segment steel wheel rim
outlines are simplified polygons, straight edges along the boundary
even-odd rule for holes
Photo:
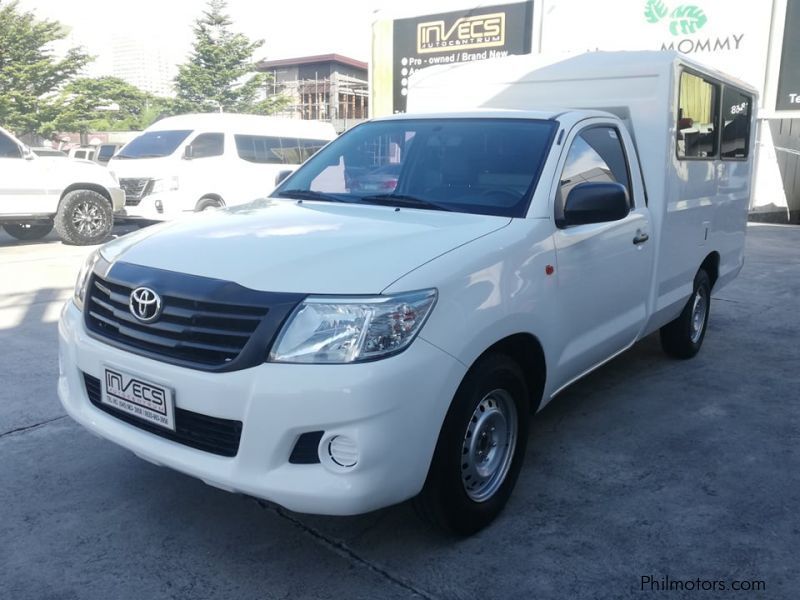
[[[693,301],[691,321],[691,333],[690,337],[693,344],[696,344],[699,340],[702,334],[707,312],[707,302],[705,294],[702,288],[697,290]]]
[[[72,215],[72,224],[81,235],[94,235],[101,231],[104,220],[103,214],[95,204],[87,201],[83,201],[76,206]]]
[[[475,409],[469,421],[462,445],[461,466],[461,476],[464,489],[470,499],[476,502],[483,502],[491,498],[503,484],[510,468],[517,442],[517,415],[516,406],[509,392],[502,389],[495,389],[484,396]]]

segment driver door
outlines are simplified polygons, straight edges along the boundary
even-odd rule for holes
[[[643,187],[637,165],[629,163],[627,156],[632,155],[633,147],[627,132],[616,124],[593,119],[580,123],[567,139],[567,153],[561,168],[561,175],[553,206],[556,229],[554,235],[557,265],[561,327],[563,344],[555,371],[563,375],[559,388],[632,344],[642,329],[646,319],[653,255],[652,233],[649,212],[645,204]],[[571,189],[582,182],[618,182],[627,188],[631,212],[619,220],[569,226],[564,224],[564,205]]]

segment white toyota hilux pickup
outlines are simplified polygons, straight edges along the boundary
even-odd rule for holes
[[[0,223],[9,235],[23,241],[40,239],[47,235],[54,227],[64,243],[79,245],[97,244],[106,240],[114,225],[114,213],[124,210],[125,195],[114,175],[98,164],[87,161],[38,156],[8,132],[0,128]]]
[[[480,110],[444,110],[448,93],[461,98],[476,79],[452,69],[412,81],[409,114],[375,119],[352,129],[322,149],[267,197],[254,203],[151,228],[111,242],[89,257],[61,314],[59,396],[68,413],[87,428],[151,461],[192,475],[215,487],[267,499],[296,511],[334,515],[363,513],[412,498],[424,517],[463,535],[487,525],[505,505],[523,463],[530,417],[569,384],[658,329],[667,354],[685,359],[695,355],[704,341],[712,291],[730,282],[741,269],[753,157],[754,89],[671,53],[591,54],[542,67],[521,60],[488,65]],[[562,106],[530,111],[525,106]]]

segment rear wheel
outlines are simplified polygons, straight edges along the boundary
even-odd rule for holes
[[[16,239],[23,241],[28,241],[41,239],[51,232],[54,226],[53,221],[37,221],[33,222],[16,224],[8,224],[3,226],[5,230],[8,234]]]
[[[55,228],[61,239],[65,244],[76,245],[88,245],[99,244],[107,238],[113,226],[113,211],[110,203],[103,195],[91,190],[75,190],[65,195],[60,204],[55,220]]]
[[[699,351],[705,336],[710,310],[710,300],[711,286],[710,279],[705,270],[701,269],[695,277],[693,293],[679,317],[661,328],[660,333],[661,344],[664,351],[675,358],[686,359],[694,357]]]
[[[529,416],[529,401],[525,380],[517,363],[503,354],[493,354],[482,359],[470,370],[456,393],[442,427],[424,488],[414,502],[416,510],[425,520],[447,531],[461,535],[469,535],[488,525],[501,511],[508,499],[515,484],[525,454]]]

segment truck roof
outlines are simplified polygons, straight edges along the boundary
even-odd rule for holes
[[[417,119],[450,118],[487,118],[526,119],[549,120],[554,118],[560,111],[547,110],[495,109],[488,108],[483,109],[448,111],[434,111],[415,113],[402,113],[375,118],[374,121],[383,121],[413,118]]]
[[[579,111],[575,109],[563,107],[549,110],[499,109],[490,108],[466,110],[433,111],[414,113],[401,113],[370,119],[374,121],[389,121],[411,119],[517,119],[544,120],[564,120],[560,117]],[[607,111],[580,109],[580,118],[584,118],[596,116],[615,116]]]
[[[755,108],[757,92],[752,86],[673,51],[598,52],[575,55],[526,55],[431,67],[413,73],[409,79],[408,113],[442,112],[452,116],[456,110],[469,114],[514,114],[502,112],[509,110],[522,114],[551,118],[563,114],[559,119],[567,128],[575,117],[613,114],[629,132],[639,158],[647,190],[665,190],[677,176],[672,168],[678,115],[680,78],[682,70],[688,70],[713,82],[733,87],[753,97],[750,106]],[[666,196],[653,193],[654,200]]]
[[[163,118],[150,126],[147,131],[160,131],[174,129],[217,129],[221,131],[269,135],[299,135],[319,137],[321,139],[334,139],[336,135],[335,130],[330,123],[325,122],[273,117],[253,114],[221,113],[193,113]]]
[[[475,94],[468,98],[454,94],[449,94],[446,101],[453,102],[468,101],[481,96],[481,90],[486,82],[516,84],[553,82],[557,81],[630,78],[657,76],[680,65],[685,65],[694,70],[709,75],[715,79],[735,85],[753,94],[758,92],[749,84],[705,65],[673,50],[658,51],[622,51],[610,52],[600,51],[577,54],[538,54],[511,56],[480,61],[428,67],[412,74],[410,78],[410,101],[414,101],[414,92],[433,86],[441,89],[451,83],[469,80]]]

